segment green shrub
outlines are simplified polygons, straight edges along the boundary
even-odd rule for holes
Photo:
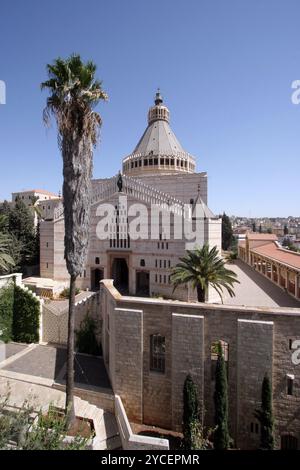
[[[76,338],[76,348],[78,352],[83,353],[99,356],[102,355],[102,348],[97,339],[98,324],[88,313],[80,324],[80,330],[75,330]]]
[[[0,340],[6,342],[11,341],[12,337],[12,326],[14,307],[14,284],[9,285],[0,289]]]
[[[70,290],[69,288],[65,288],[60,294],[60,298],[67,299],[69,298]],[[80,293],[80,289],[78,288],[76,288],[75,291],[75,295],[78,295]]]
[[[17,342],[31,343],[39,341],[39,327],[40,305],[38,299],[34,297],[31,293],[18,286],[15,286],[14,293],[14,312],[12,326],[12,339]]]
[[[66,419],[54,420],[49,424],[49,420],[45,419],[41,411],[38,412],[38,418],[33,425],[32,414],[35,414],[32,406],[26,401],[23,404],[20,409],[6,410],[9,403],[9,395],[0,398],[0,450],[9,450],[13,449],[18,450],[84,450],[87,446],[88,439],[83,437],[78,433],[71,442],[67,443],[64,440],[67,435],[66,428]]]

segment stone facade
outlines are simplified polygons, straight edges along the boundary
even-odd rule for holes
[[[229,419],[231,436],[238,448],[255,449],[259,444],[259,424],[254,416],[255,410],[260,407],[262,381],[266,373],[272,381],[276,447],[280,449],[282,436],[292,436],[300,442],[300,365],[292,364],[291,340],[300,339],[300,309],[276,308],[270,309],[190,303],[137,298],[121,296],[109,280],[104,280],[101,289],[101,313],[103,321],[102,339],[105,360],[115,393],[120,395],[130,420],[180,431],[182,419],[182,394],[184,381],[188,372],[192,375],[198,390],[204,425],[210,427],[214,425],[214,411],[213,396],[215,383],[213,374],[212,345],[221,340],[227,344],[228,362]],[[165,337],[165,369],[163,373],[150,371],[150,337],[153,333]],[[293,395],[288,394],[287,377],[293,377]]]
[[[205,172],[195,173],[195,158],[184,151],[169,126],[169,111],[163,104],[160,95],[155,100],[156,104],[150,110],[148,126],[132,155],[123,159],[123,175],[117,176],[107,179],[96,179],[92,181],[92,200],[88,255],[85,267],[81,276],[77,281],[79,288],[97,290],[101,279],[112,278],[120,291],[133,295],[156,296],[186,300],[194,300],[196,294],[183,287],[178,288],[174,295],[170,279],[171,270],[186,253],[186,248],[193,248],[198,242],[188,245],[184,233],[184,223],[191,226],[198,221],[200,227],[197,233],[200,245],[206,242],[221,250],[221,219],[213,214],[207,206],[207,176]],[[62,200],[47,203],[48,208],[40,227],[40,277],[65,282],[69,279],[64,258],[64,225]],[[116,233],[127,218],[127,228],[137,216],[130,213],[133,206],[139,204],[144,206],[148,212],[141,221],[142,226],[148,226],[147,238],[126,237],[122,239],[115,233],[105,240],[99,239],[98,230],[100,220],[99,207],[108,204],[115,208]],[[157,210],[170,221],[164,225],[162,221],[153,223],[154,215]],[[174,235],[174,228],[180,220],[183,234],[178,237]],[[196,207],[200,207],[200,215],[196,213]],[[151,232],[153,227],[157,230],[155,235]]]

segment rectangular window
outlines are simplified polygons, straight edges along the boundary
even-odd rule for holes
[[[291,377],[287,377],[287,395],[293,395],[293,389],[294,381]]]
[[[155,266],[157,269],[157,258],[155,261]]]
[[[168,260],[168,265],[169,269],[171,266],[171,262],[172,261]]]
[[[165,372],[165,337],[162,336],[158,334],[155,334],[150,336],[150,370],[153,371],[163,373]]]
[[[160,268],[162,268],[162,260],[160,260],[159,265]]]

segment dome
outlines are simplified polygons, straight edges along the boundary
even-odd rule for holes
[[[173,132],[169,124],[170,114],[169,109],[163,104],[163,100],[159,90],[157,91],[154,104],[148,111],[148,125],[144,133],[132,153],[123,159],[123,174],[127,175],[136,176],[144,174],[151,174],[176,172],[181,173],[195,173],[195,159],[184,150]]]

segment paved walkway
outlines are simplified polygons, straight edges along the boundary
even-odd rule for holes
[[[236,296],[232,298],[227,295],[223,297],[224,304],[231,305],[239,305],[265,307],[285,307],[300,308],[300,302],[293,298],[278,287],[271,281],[266,278],[261,274],[255,271],[249,266],[240,260],[236,260],[234,264],[227,264],[226,266],[237,274],[240,284],[235,284],[235,288],[234,288]]]
[[[67,356],[65,348],[39,344],[29,345],[10,343],[5,346],[5,362],[0,363],[0,370],[19,374],[23,374],[35,377],[38,379],[45,379],[48,384],[56,382],[64,383],[66,376],[66,362]],[[74,366],[75,372],[75,383],[80,384],[111,390],[110,382],[102,358],[78,353],[75,356]]]
[[[64,383],[66,353],[66,349],[34,344],[27,345],[16,343],[10,343],[5,346],[5,357],[0,364],[0,398],[8,397],[8,405],[14,408],[22,408],[25,401],[37,411],[48,407],[50,403],[59,408],[65,408],[65,392],[53,387],[55,381]],[[75,412],[77,416],[82,416],[93,420],[96,432],[95,448],[100,450],[120,448],[120,440],[116,421],[113,414],[76,396],[75,401]],[[109,381],[101,358],[93,357],[79,354],[80,368],[75,369],[75,386],[88,385],[90,390],[102,392],[105,388],[107,393],[111,392]],[[87,381],[88,376],[92,382]]]

